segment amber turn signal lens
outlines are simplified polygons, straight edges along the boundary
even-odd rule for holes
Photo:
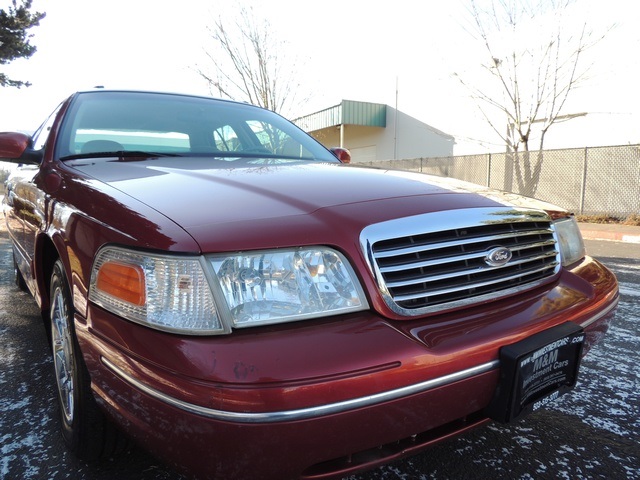
[[[98,272],[96,286],[98,289],[111,296],[135,305],[140,306],[144,305],[146,301],[144,272],[140,266],[120,263],[111,261],[103,264]]]

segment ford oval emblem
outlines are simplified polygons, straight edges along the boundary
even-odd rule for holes
[[[486,264],[492,267],[500,267],[505,265],[511,260],[512,256],[511,250],[505,247],[497,247],[488,252],[488,253],[484,260]]]

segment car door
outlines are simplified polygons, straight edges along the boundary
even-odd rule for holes
[[[21,231],[18,237],[13,238],[19,244],[18,248],[21,258],[17,258],[20,270],[26,282],[32,287],[33,277],[31,267],[35,251],[35,244],[38,233],[45,229],[45,193],[39,189],[34,181],[40,170],[39,165],[26,165],[19,167],[20,174],[16,176],[14,206],[15,224],[21,226]],[[41,126],[37,129],[32,138],[32,149],[37,152],[44,152],[49,138],[49,134],[61,107],[60,104]]]
[[[18,267],[23,277],[27,283],[30,283],[32,276],[29,266],[33,252],[28,251],[30,248],[26,239],[25,219],[30,215],[33,208],[30,198],[30,193],[27,185],[38,171],[38,167],[31,165],[25,166],[21,164],[11,176],[8,186],[7,197],[6,202],[7,206],[6,210],[7,226],[13,241],[15,258]]]
[[[21,218],[18,213],[19,207],[19,199],[16,190],[20,166],[9,177],[5,185],[4,212],[7,228],[11,236],[15,242],[23,243],[23,226]]]
[[[35,249],[35,244],[38,233],[44,230],[44,224],[45,220],[44,211],[44,193],[35,185],[33,179],[39,170],[33,170],[31,175],[26,175],[19,184],[20,200],[20,214],[22,218],[23,232],[23,245],[24,251],[30,264],[33,260]],[[28,282],[30,280],[25,278]]]

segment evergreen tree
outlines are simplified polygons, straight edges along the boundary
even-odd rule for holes
[[[32,0],[22,0],[20,5],[17,4],[17,0],[12,0],[12,5],[5,9],[0,9],[0,65],[5,65],[16,59],[23,58],[30,58],[35,52],[37,48],[29,43],[33,35],[26,32],[33,26],[38,26],[41,19],[45,17],[45,13],[37,12],[30,12],[32,4]],[[23,81],[10,79],[5,73],[0,72],[0,87],[14,87],[31,86],[28,81]]]

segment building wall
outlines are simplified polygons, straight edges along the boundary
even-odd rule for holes
[[[388,112],[392,115],[398,114],[396,144],[397,145],[395,158],[414,158],[424,155],[417,152],[429,152],[427,156],[432,157],[449,156],[453,155],[454,138],[400,111],[390,108]],[[389,123],[388,126],[394,125]]]
[[[315,131],[309,133],[327,147],[343,146],[351,151],[353,163],[388,160],[405,158],[453,156],[454,138],[402,112],[398,112],[397,123],[395,115],[397,111],[393,108],[387,107],[386,127],[373,127],[353,125],[343,125],[344,146],[340,144],[341,126],[331,127]]]

